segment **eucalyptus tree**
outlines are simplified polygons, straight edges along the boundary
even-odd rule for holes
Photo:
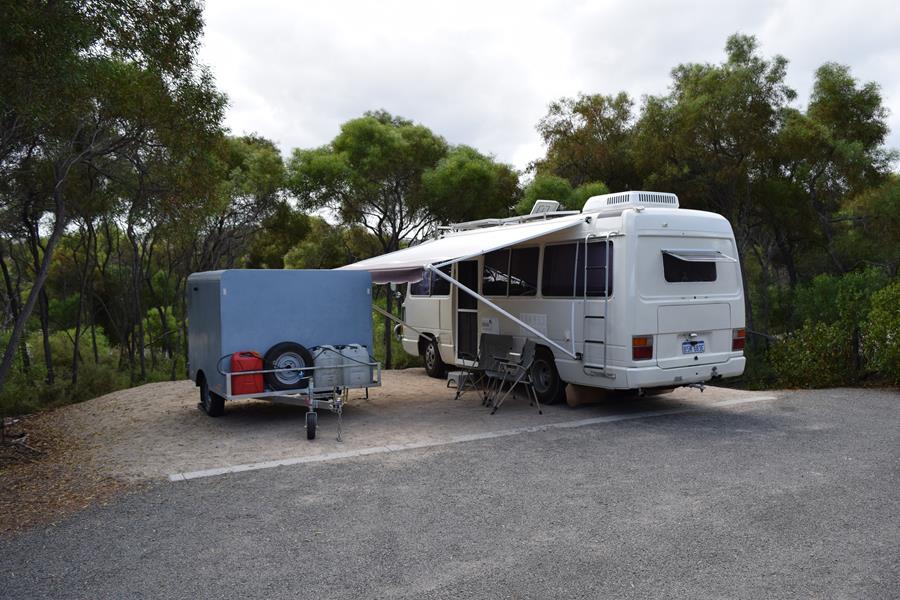
[[[194,62],[202,28],[202,4],[191,0],[151,0],[139,3],[104,1],[17,2],[5,0],[0,8],[5,19],[0,31],[0,49],[7,67],[0,90],[0,174],[5,180],[29,170],[36,184],[24,194],[3,185],[2,208],[24,215],[28,223],[52,218],[46,239],[41,231],[30,226],[28,234],[40,247],[35,279],[11,332],[0,368],[0,386],[6,380],[23,329],[41,294],[55,250],[74,212],[66,189],[70,174],[80,165],[94,164],[117,152],[166,144],[167,133],[178,131],[184,140],[218,135],[225,101],[212,85],[211,77]]]
[[[449,150],[446,141],[426,127],[379,110],[344,123],[338,135],[326,146],[309,150],[295,150],[289,162],[289,188],[304,209],[327,209],[345,225],[355,225],[366,229],[377,239],[383,253],[395,251],[405,242],[420,238],[435,220],[422,179],[426,171],[435,167]],[[391,365],[390,328],[385,322],[386,366]],[[393,310],[393,298],[390,292],[387,296],[387,310]]]

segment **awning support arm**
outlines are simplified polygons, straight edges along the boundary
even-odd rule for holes
[[[499,313],[519,325],[523,328],[567,355],[577,360],[581,358],[579,355],[565,348],[531,326],[502,308],[443,272],[438,268],[432,265],[428,265],[425,267],[459,289],[471,295]]]
[[[378,306],[372,303],[372,309],[376,312],[389,319],[407,328],[420,335],[423,333],[396,316],[390,313]]]

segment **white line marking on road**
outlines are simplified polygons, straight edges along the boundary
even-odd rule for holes
[[[755,397],[732,399],[701,406],[613,415],[502,430],[456,436],[442,440],[383,445],[353,450],[300,457],[289,458],[173,474],[168,477],[170,481],[181,481],[263,469],[309,463],[324,462],[370,455],[399,452],[409,450],[491,439],[558,429],[577,428],[600,424],[696,412],[708,408],[726,407],[755,402],[775,400],[777,396],[753,396]]]

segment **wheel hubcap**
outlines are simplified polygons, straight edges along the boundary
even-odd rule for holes
[[[429,370],[433,370],[435,365],[435,351],[433,343],[429,343],[426,348],[425,357],[426,366]]]
[[[553,374],[549,364],[543,360],[538,360],[534,362],[534,367],[533,371],[535,388],[542,393],[547,391],[550,389],[553,379]]]
[[[297,354],[290,351],[279,356],[274,363],[272,368],[279,369],[296,369],[306,366],[304,360]],[[292,371],[276,372],[274,375],[279,382],[286,385],[291,385],[299,383],[304,377],[303,371]]]

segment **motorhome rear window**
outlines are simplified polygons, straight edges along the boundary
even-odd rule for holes
[[[446,280],[436,275],[430,271],[426,271],[421,281],[410,284],[410,294],[414,296],[444,296],[449,295],[450,289],[450,283]],[[444,274],[451,275],[451,265],[439,268]]]
[[[667,282],[675,282],[679,283],[688,282],[711,282],[716,281],[717,275],[716,262],[698,261],[690,261],[684,260],[663,251],[664,277]]]
[[[583,296],[585,268],[584,242],[546,246],[544,253],[542,287],[542,295],[549,297],[564,297]],[[605,296],[607,279],[609,283],[609,294],[613,293],[613,248],[611,242],[591,242],[588,246],[587,274],[588,278],[587,296]],[[606,250],[609,246],[609,273],[607,278],[606,269]]]
[[[539,253],[539,248],[532,248],[519,248],[495,251],[485,255],[482,276],[482,293],[486,296],[536,296]]]

